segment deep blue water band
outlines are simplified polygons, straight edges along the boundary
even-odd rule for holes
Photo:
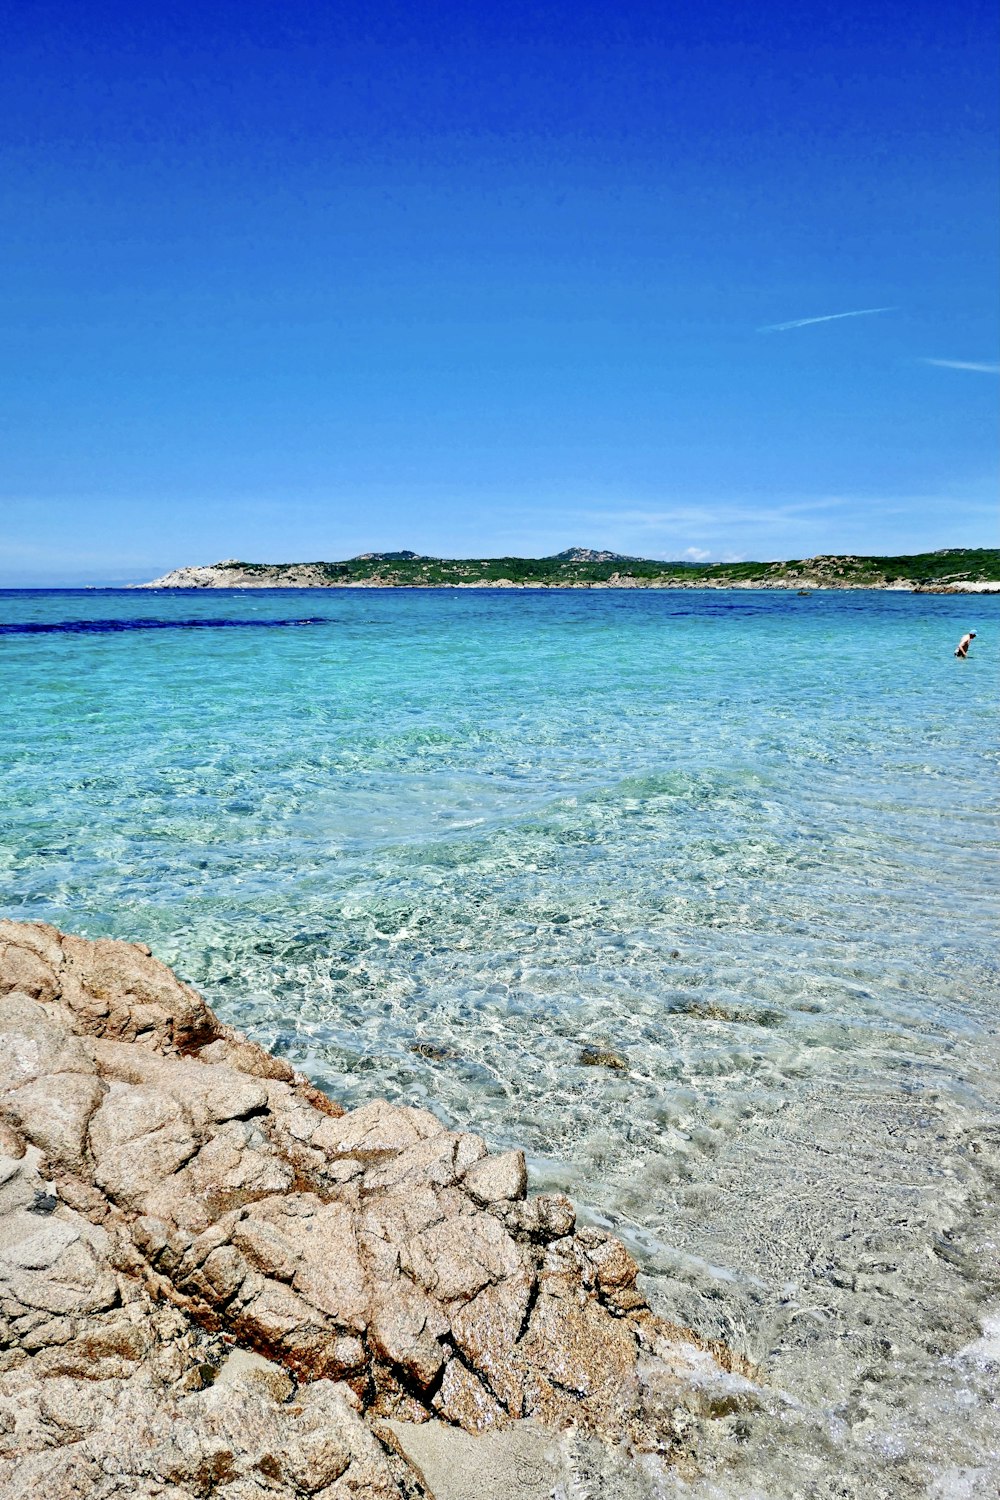
[[[332,620],[317,618],[285,620],[255,619],[250,620],[228,619],[133,619],[66,620],[55,622],[0,622],[0,635],[98,634],[131,632],[144,630],[271,629],[330,625]]]

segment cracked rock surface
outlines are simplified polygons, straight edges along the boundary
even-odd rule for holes
[[[557,1194],[528,1198],[522,1153],[489,1154],[479,1137],[447,1130],[428,1112],[378,1101],[347,1113],[285,1064],[219,1022],[205,1002],[139,945],[71,937],[43,924],[0,923],[0,1496],[172,1500],[202,1496],[386,1500],[430,1494],[390,1437],[386,1420],[422,1423],[433,1417],[476,1435],[526,1417],[668,1457],[681,1453],[691,1424],[742,1399],[750,1386],[730,1362],[651,1314],[636,1286],[637,1266],[621,1244],[599,1230],[575,1228],[573,1205]]]

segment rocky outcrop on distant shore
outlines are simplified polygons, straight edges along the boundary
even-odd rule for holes
[[[284,566],[260,565],[247,565],[234,560],[225,560],[215,564],[182,566],[151,582],[136,586],[143,589],[273,588],[277,587],[296,588],[330,586],[330,581],[319,564],[302,563]]]
[[[915,586],[913,592],[923,594],[1000,594],[1000,581],[959,581],[945,584],[928,584]]]
[[[501,1432],[527,1417],[551,1430],[570,1427],[669,1460],[682,1452],[697,1421],[753,1400],[753,1389],[737,1361],[654,1316],[637,1287],[637,1266],[620,1242],[602,1231],[576,1228],[573,1205],[561,1195],[528,1196],[522,1153],[490,1154],[479,1137],[446,1129],[430,1112],[377,1101],[347,1113],[288,1066],[220,1022],[202,999],[140,945],[67,936],[47,925],[0,923],[0,1495],[6,1499],[187,1500],[211,1494],[231,1500],[414,1500],[432,1495],[398,1434],[434,1418],[470,1433]]]

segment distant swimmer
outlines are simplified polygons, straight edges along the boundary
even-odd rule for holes
[[[958,645],[954,653],[957,658],[964,659],[967,657],[970,645],[972,641],[976,636],[976,632],[970,632],[963,636]]]

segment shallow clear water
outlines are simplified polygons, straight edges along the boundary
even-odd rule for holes
[[[715,1422],[702,1438],[702,1477],[666,1479],[664,1493],[707,1497],[995,1495],[1000,1481],[1000,1433],[991,1399],[1000,1365],[997,1187],[1000,1171],[996,681],[1000,662],[1000,599],[895,594],[355,592],[8,594],[0,596],[0,677],[4,692],[0,909],[10,916],[147,941],[231,1020],[284,1053],[348,1103],[377,1095],[431,1105],[442,1118],[528,1150],[536,1185],[563,1187],[634,1246],[653,1305],[759,1360],[772,1395],[762,1413]],[[625,1069],[581,1065],[585,1047],[614,1050]],[[980,631],[968,662],[951,655],[965,629]]]

